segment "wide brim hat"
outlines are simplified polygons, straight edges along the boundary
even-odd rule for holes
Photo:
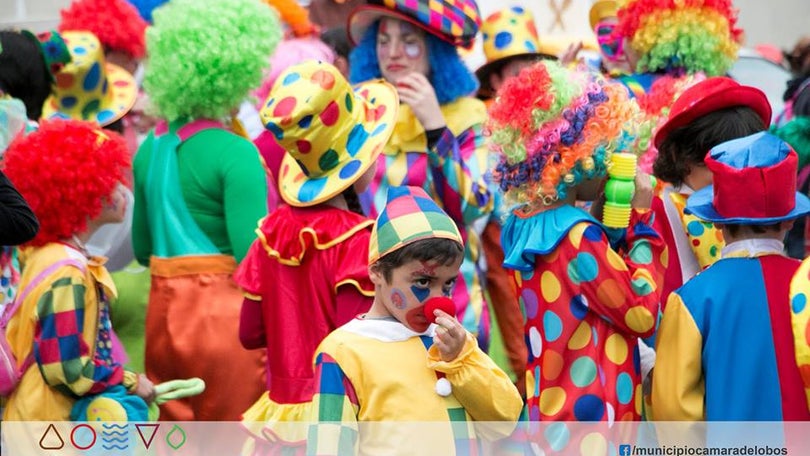
[[[387,17],[404,20],[441,39],[456,46],[467,48],[472,47],[481,23],[480,13],[475,0],[370,0],[368,4],[357,7],[350,13],[347,23],[347,31],[350,42],[354,45],[358,44],[366,31],[373,23],[382,18]]]
[[[688,198],[685,212],[706,221],[727,224],[765,225],[798,218],[810,214],[810,198],[796,191],[798,157],[787,143],[766,131],[749,136],[725,142],[712,149],[706,159],[706,164],[713,174],[714,183],[694,193]]]
[[[451,240],[459,243],[463,248],[464,242],[457,225],[436,203],[421,187],[407,186],[389,187],[385,206],[378,216],[373,227],[369,242],[369,264],[373,264],[381,258],[406,246],[421,240],[438,238]]]
[[[725,77],[710,77],[696,84],[684,91],[671,107],[668,118],[655,135],[654,143],[657,149],[673,130],[687,125],[696,119],[716,111],[737,106],[746,106],[754,110],[763,122],[765,129],[771,124],[772,109],[764,92],[754,87],[741,85],[732,79]]]
[[[120,66],[105,62],[103,49],[98,39],[92,33],[81,31],[67,31],[60,33],[67,44],[72,60],[55,74],[55,83],[52,95],[44,103],[42,117],[46,119],[69,119],[94,121],[103,126],[111,124],[122,117],[132,109],[138,94],[138,89],[134,77]]]
[[[492,73],[497,73],[511,61],[519,59],[548,59],[557,60],[558,53],[552,47],[544,45],[544,40],[539,39],[532,13],[518,5],[495,12],[486,18],[481,26],[484,54],[487,61],[474,72],[480,83],[479,95],[491,96],[493,91],[489,80]]]
[[[282,161],[278,181],[280,195],[289,205],[301,207],[317,205],[337,195],[350,186],[375,164],[394,129],[400,101],[395,88],[382,80],[363,83],[353,88],[333,65],[321,62],[309,61],[291,67],[280,74],[260,112],[260,116],[265,128],[272,132],[279,145],[287,151]]]

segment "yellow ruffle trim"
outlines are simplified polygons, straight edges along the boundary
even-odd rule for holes
[[[312,402],[289,404],[278,404],[271,400],[267,394],[263,394],[261,398],[244,413],[242,419],[242,424],[249,433],[256,439],[287,445],[306,444],[308,428],[307,423],[312,421]]]

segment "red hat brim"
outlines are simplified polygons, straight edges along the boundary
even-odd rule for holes
[[[689,124],[696,119],[716,111],[737,106],[745,106],[753,109],[763,122],[765,128],[769,127],[771,121],[772,109],[765,93],[758,89],[750,86],[737,85],[724,88],[714,93],[707,94],[690,106],[682,111],[670,116],[656,134],[654,140],[655,148],[660,148],[661,143],[673,130]]]
[[[388,17],[405,21],[444,41],[453,45],[467,48],[472,46],[473,42],[467,43],[460,42],[452,37],[443,34],[406,14],[382,6],[374,5],[361,5],[354,9],[349,16],[347,22],[347,33],[349,40],[353,46],[357,45],[366,31],[375,21],[384,17]]]

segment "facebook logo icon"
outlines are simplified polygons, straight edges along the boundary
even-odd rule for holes
[[[624,444],[619,446],[619,455],[622,456],[630,456],[631,454],[631,446],[626,444]]]

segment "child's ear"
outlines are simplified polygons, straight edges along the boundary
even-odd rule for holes
[[[384,282],[384,278],[382,273],[381,273],[380,269],[376,263],[368,266],[368,271],[369,277],[372,282],[375,286],[382,286]]]

